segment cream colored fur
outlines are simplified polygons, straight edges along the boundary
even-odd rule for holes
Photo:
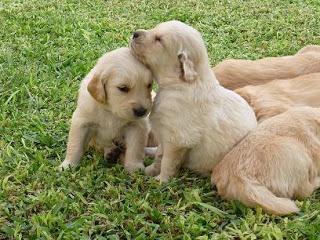
[[[235,92],[242,96],[249,104],[253,109],[259,122],[276,115],[284,112],[293,107],[303,106],[320,107],[320,73],[311,73],[313,74],[303,75],[292,79],[278,80],[274,80],[265,84],[256,86],[248,86],[235,90]]]
[[[284,113],[266,120],[260,124],[224,157],[215,167],[212,174],[212,183],[216,185],[219,195],[228,200],[236,199],[251,207],[260,206],[267,212],[277,215],[284,215],[300,211],[292,199],[308,197],[320,184],[320,108],[300,107],[298,108],[293,108]]]
[[[256,127],[256,119],[254,113],[245,100],[235,93],[219,85],[210,67],[206,49],[200,33],[191,27],[177,21],[169,21],[158,25],[153,29],[147,31],[143,30],[137,31],[130,45],[133,52],[137,58],[150,68],[158,83],[159,89],[150,116],[152,130],[160,144],[155,163],[145,169],[148,175],[157,175],[161,182],[165,182],[174,175],[181,166],[188,168],[203,175],[209,175],[213,168],[234,145],[238,142],[251,130]]]
[[[263,84],[275,79],[282,79],[293,78],[302,75],[316,72],[320,72],[320,46],[310,45],[303,48],[296,54],[292,56],[278,57],[272,57],[251,61],[253,60],[247,60],[233,59],[225,60],[213,68],[213,70],[220,84],[225,87],[232,90],[249,85],[258,85]]]
[[[103,152],[105,157],[115,148],[114,141],[124,145],[126,149],[124,156],[123,163],[126,169],[131,172],[137,169],[144,169],[143,159],[149,128],[147,119],[143,118],[148,114],[151,108],[151,94],[152,76],[150,71],[142,64],[133,57],[128,48],[121,48],[106,54],[100,58],[96,65],[84,79],[81,84],[78,100],[77,107],[73,114],[69,135],[66,157],[60,168],[75,167],[79,164],[80,160],[89,144]],[[142,107],[147,110],[144,116],[138,117],[135,115],[133,110]],[[122,90],[126,88],[130,90],[127,93]]]

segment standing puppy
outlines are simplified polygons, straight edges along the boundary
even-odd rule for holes
[[[221,160],[226,153],[252,129],[256,127],[256,119],[254,113],[245,100],[235,93],[220,86],[210,68],[206,49],[200,33],[191,27],[178,21],[171,21],[160,24],[149,31],[142,30],[135,32],[130,46],[133,53],[143,63],[150,68],[158,83],[159,89],[150,116],[152,130],[160,144],[160,155],[154,163],[145,170],[148,175],[159,175],[160,181],[164,182],[176,174],[177,170],[182,166],[204,175],[209,175],[214,165]]]
[[[89,144],[99,150],[104,152],[105,159],[119,145],[124,146],[125,150],[123,165],[129,172],[139,169],[144,169],[143,159],[148,133],[148,123],[145,118],[149,112],[151,107],[151,99],[152,77],[151,73],[146,67],[133,57],[128,48],[121,48],[106,54],[99,59],[96,65],[85,78],[81,84],[77,107],[73,114],[68,143],[66,157],[60,168],[73,167],[77,166],[85,150]]]
[[[297,108],[293,108],[284,113],[266,120],[250,133],[236,146],[217,164],[213,171],[212,178],[212,183],[216,185],[218,192],[223,198],[231,200],[236,199],[251,207],[260,206],[267,212],[277,215],[284,215],[300,211],[291,199],[300,198],[304,198],[310,196],[314,190],[320,186],[320,108],[302,107]]]
[[[320,72],[320,46],[314,45],[308,45],[300,50],[294,56],[272,57],[251,61],[253,60],[247,60],[233,59],[225,60],[213,68],[213,70],[220,84],[225,87],[232,90],[249,85],[257,85],[264,84],[275,79],[280,79],[293,78],[302,75],[316,72]]]

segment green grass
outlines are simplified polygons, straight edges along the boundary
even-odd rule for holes
[[[109,169],[103,165],[102,156],[93,152],[88,152],[77,170],[59,173],[56,168],[64,158],[68,129],[72,112],[75,108],[78,87],[81,80],[94,64],[97,58],[105,52],[128,44],[131,32],[138,28],[149,28],[162,21],[177,19],[190,24],[202,32],[207,45],[212,65],[228,57],[256,59],[262,57],[292,54],[307,44],[320,44],[319,31],[320,2],[291,0],[211,1],[151,0],[147,1],[101,0],[0,0],[0,189],[0,239],[179,239],[320,239],[320,191],[308,199],[297,203],[302,210],[300,214],[287,217],[274,217],[262,213],[260,209],[248,209],[239,203],[222,201],[211,187],[209,179],[184,172],[167,184],[159,185],[157,181],[138,173],[130,177],[119,164]]]

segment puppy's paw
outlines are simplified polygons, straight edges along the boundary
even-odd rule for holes
[[[134,173],[133,172],[141,170],[144,171],[145,167],[143,163],[144,162],[129,162],[124,164],[124,168],[130,173]]]
[[[70,161],[64,160],[60,165],[58,168],[59,171],[67,170],[68,169],[76,167],[74,166],[75,165],[70,162]]]
[[[145,174],[149,176],[156,176],[160,174],[160,169],[157,169],[157,168],[154,163],[150,165],[145,168]]]
[[[165,183],[167,183],[169,181],[169,177],[164,176],[160,174],[154,178],[159,181],[160,181],[160,184]]]
[[[160,174],[156,176],[153,178],[158,181],[160,181]]]

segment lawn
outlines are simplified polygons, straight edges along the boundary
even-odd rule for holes
[[[155,180],[140,173],[130,175],[119,165],[106,168],[101,155],[89,151],[84,158],[80,167],[73,171],[60,172],[55,169],[64,159],[68,130],[77,95],[77,91],[81,80],[104,52],[127,45],[131,33],[138,28],[149,28],[162,21],[178,19],[191,25],[203,33],[212,65],[226,58],[255,58],[292,54],[307,44],[320,44],[320,1],[276,0],[225,1],[167,0],[132,1],[116,0],[0,0],[0,189],[0,239],[320,239],[320,190],[306,200],[297,202],[302,213],[287,217],[275,217],[262,213],[261,209],[249,209],[237,202],[225,202],[220,199],[210,185],[210,180],[185,171],[168,183],[161,185]]]

